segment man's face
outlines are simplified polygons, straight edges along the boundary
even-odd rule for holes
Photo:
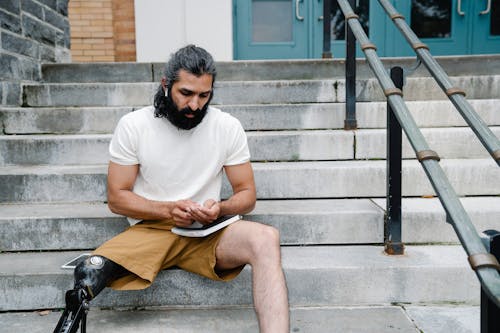
[[[179,70],[179,80],[174,83],[171,90],[172,99],[179,109],[183,109],[187,107],[194,111],[202,108],[208,102],[212,92],[212,75],[208,74],[204,74],[199,77],[184,70]]]
[[[197,76],[182,69],[179,73],[179,80],[174,83],[171,89],[169,98],[172,103],[167,111],[169,120],[176,126],[183,129],[191,129],[200,123],[206,113],[212,92],[212,75],[208,74]]]

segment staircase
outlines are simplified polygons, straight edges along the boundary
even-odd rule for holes
[[[403,148],[403,241],[407,244],[404,256],[388,256],[383,253],[385,194],[385,97],[363,61],[358,64],[358,131],[343,131],[345,91],[343,61],[301,61],[236,62],[220,63],[213,105],[239,118],[246,130],[254,167],[258,200],[255,210],[245,218],[276,226],[281,232],[283,263],[289,290],[293,332],[422,332],[437,314],[452,311],[461,319],[474,312],[471,322],[479,329],[479,283],[423,171],[407,141]],[[0,322],[1,327],[11,327],[11,331],[51,332],[64,305],[64,291],[72,287],[72,271],[59,269],[63,263],[80,253],[89,251],[129,226],[125,219],[110,212],[106,205],[107,147],[119,117],[150,103],[161,76],[162,64],[119,63],[111,64],[64,64],[43,66],[43,83],[24,86],[23,106],[0,108],[0,243]],[[106,289],[91,304],[89,332],[137,331],[214,332],[256,332],[258,327],[252,309],[250,270],[248,266],[233,283],[217,283],[177,269],[162,271],[153,285],[144,291],[117,292]],[[440,154],[441,164],[479,232],[488,229],[500,229],[500,170],[456,111],[422,67],[407,78],[404,93],[408,106],[432,149]],[[500,137],[500,56],[445,57],[437,59],[494,133]],[[413,59],[385,59],[384,64],[411,67]],[[230,194],[227,182],[223,185],[223,197]],[[47,309],[42,317],[29,311]]]

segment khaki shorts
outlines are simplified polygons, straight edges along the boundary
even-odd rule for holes
[[[94,254],[103,256],[126,268],[130,273],[111,282],[110,287],[117,290],[135,290],[147,288],[151,285],[157,275],[161,270],[176,266],[184,270],[218,281],[228,281],[236,277],[242,270],[243,266],[231,270],[221,271],[215,270],[216,260],[215,251],[218,243],[225,229],[203,238],[194,238],[178,236],[170,231],[174,224],[172,220],[163,220],[159,221],[144,221],[129,228],[122,233],[109,240],[95,250]]]

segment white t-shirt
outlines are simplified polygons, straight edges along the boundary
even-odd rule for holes
[[[167,118],[154,118],[154,106],[149,106],[123,116],[116,127],[109,149],[111,161],[121,165],[140,165],[138,174],[132,192],[151,200],[164,201],[173,201],[185,199],[189,199],[201,204],[208,199],[220,200],[223,166],[238,165],[249,161],[250,157],[246,135],[240,123],[236,118],[210,106],[201,124],[190,130],[177,129]],[[141,221],[129,218],[131,225]]]

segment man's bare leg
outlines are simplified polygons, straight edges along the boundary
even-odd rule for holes
[[[285,279],[281,265],[281,258],[279,238],[279,232],[275,228],[258,223],[245,221],[240,221],[229,226],[223,235],[216,250],[217,263],[216,269],[229,269],[246,264],[250,264],[252,268],[253,294],[255,309],[259,322],[260,333],[274,333],[289,332],[289,313],[287,289]]]

